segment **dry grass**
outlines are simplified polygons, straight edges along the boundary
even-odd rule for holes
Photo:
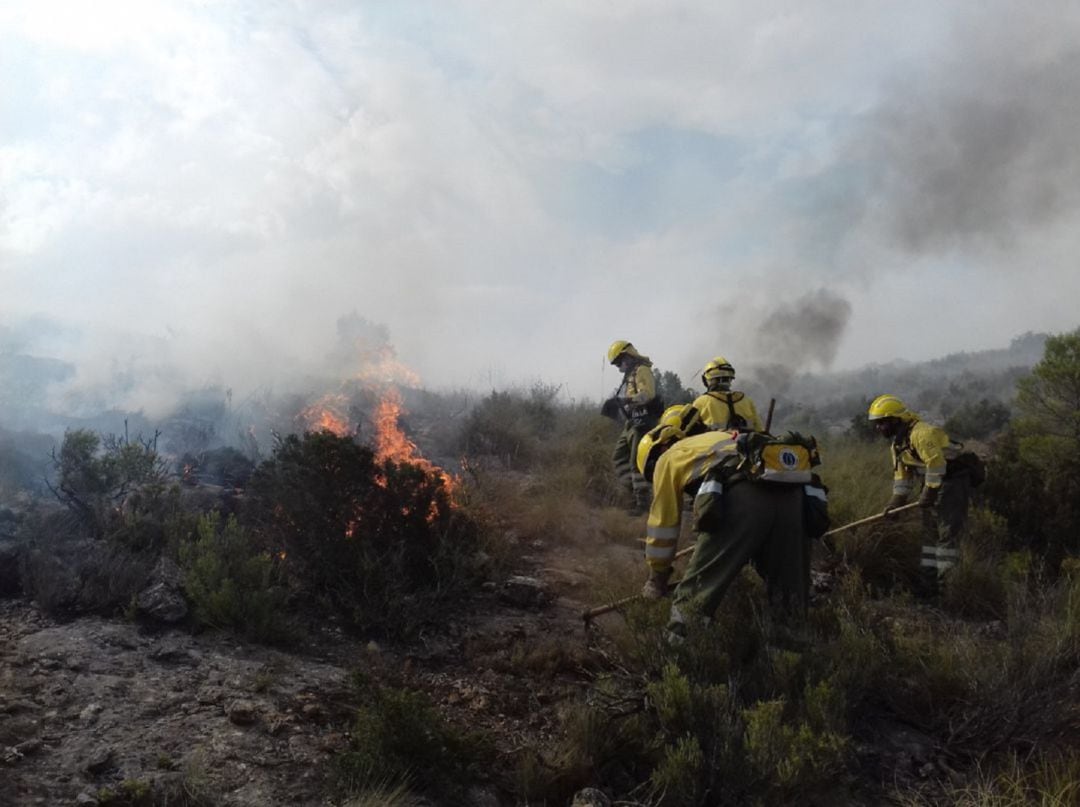
[[[877,442],[867,442],[849,438],[837,437],[822,445],[821,452],[822,458],[821,475],[829,490],[829,507],[833,525],[838,526],[881,512],[891,495],[893,474],[888,445],[884,440]]]
[[[366,787],[361,791],[349,797],[344,803],[343,807],[423,807],[421,806],[431,803],[411,793],[405,784],[397,785],[374,785]]]
[[[970,782],[947,786],[943,793],[934,796],[898,794],[897,802],[905,807],[927,807],[943,803],[960,807],[1071,807],[1080,804],[1080,752],[1072,750],[1066,752],[1041,754],[1024,757],[1012,754],[995,766],[985,765],[977,766]]]

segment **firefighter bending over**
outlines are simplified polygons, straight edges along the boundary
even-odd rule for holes
[[[701,379],[707,391],[693,401],[693,405],[701,414],[702,422],[711,429],[730,429],[763,431],[764,427],[752,399],[743,392],[730,390],[735,376],[734,367],[722,356],[717,356],[710,360],[703,369]]]
[[[639,469],[653,484],[653,498],[646,529],[646,562],[650,571],[642,593],[647,599],[665,596],[678,541],[684,491],[694,495],[694,531],[698,538],[689,565],[674,593],[669,629],[678,636],[685,632],[686,605],[692,604],[704,616],[711,616],[743,566],[751,562],[766,582],[770,603],[790,615],[800,616],[808,605],[810,573],[810,540],[828,530],[827,491],[811,468],[820,463],[814,438],[789,432],[776,439],[766,434],[717,430],[701,432],[700,414],[691,405],[666,409],[659,425],[642,439],[637,458]]]
[[[962,445],[950,439],[945,431],[922,420],[894,395],[880,395],[869,405],[868,418],[880,434],[891,441],[892,460],[894,471],[893,494],[883,512],[886,516],[894,509],[906,504],[917,480],[922,478],[922,487],[918,502],[921,506],[924,537],[920,564],[923,580],[929,593],[936,593],[942,580],[959,558],[959,541],[965,527],[972,481],[966,459],[975,455],[961,453]]]

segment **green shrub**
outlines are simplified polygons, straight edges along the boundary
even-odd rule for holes
[[[652,772],[651,782],[660,799],[660,803],[665,805],[686,806],[701,804],[704,794],[704,782],[707,773],[705,756],[696,737],[692,736],[682,736],[677,739],[674,745],[665,749],[663,756]]]
[[[96,795],[98,804],[102,807],[151,807],[154,802],[154,794],[151,785],[143,780],[125,779],[114,787],[107,787],[100,789]]]
[[[57,484],[50,486],[57,499],[75,515],[91,536],[98,538],[105,537],[124,517],[129,498],[138,493],[132,504],[137,510],[148,509],[165,490],[167,477],[166,463],[157,454],[156,438],[130,440],[127,436],[99,435],[89,430],[73,430],[66,433],[58,454],[52,454]]]
[[[423,692],[375,687],[364,676],[357,676],[357,689],[362,699],[353,728],[349,750],[339,756],[336,762],[340,786],[347,791],[355,792],[367,788],[403,785],[443,797],[460,795],[468,783],[476,778],[476,766],[489,757],[491,751],[486,741],[479,735],[460,732],[444,721]]]
[[[79,538],[81,524],[73,514],[66,510],[32,508],[19,525],[17,538],[25,547],[19,560],[19,576],[23,593],[32,598],[44,612],[54,615],[67,615],[86,612],[113,613],[129,604],[134,596],[145,587],[147,578],[159,556],[153,551],[135,551],[119,542]]]
[[[785,797],[818,789],[828,782],[844,767],[848,741],[846,737],[828,728],[815,729],[809,722],[792,719],[785,714],[789,709],[783,700],[761,701],[743,712],[746,723],[746,751],[751,769],[766,792]]]
[[[518,391],[494,391],[470,412],[462,428],[459,439],[459,449],[468,456],[493,455],[503,460],[508,467],[520,468],[530,465],[541,451],[543,439],[554,430],[558,417],[556,403],[559,387],[536,384],[526,393]]]
[[[223,525],[218,513],[200,517],[194,538],[180,545],[180,564],[184,572],[184,589],[193,606],[194,618],[201,624],[216,628],[232,627],[257,641],[272,641],[285,639],[290,635],[285,609],[285,588],[281,585],[279,559],[258,547],[249,533],[231,516]]]

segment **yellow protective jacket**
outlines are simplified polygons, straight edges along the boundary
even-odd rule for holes
[[[646,527],[646,562],[652,570],[661,572],[670,569],[675,556],[680,530],[684,490],[690,485],[702,480],[710,470],[726,462],[738,462],[735,433],[727,431],[712,431],[686,438],[676,443],[663,454],[656,463],[652,480],[653,496]],[[697,492],[707,494],[706,486],[719,484],[707,480]]]
[[[645,406],[656,397],[656,380],[649,361],[646,359],[631,369],[624,377],[620,396],[627,398],[632,406]]]
[[[952,441],[944,430],[917,419],[907,432],[894,439],[892,446],[892,456],[894,468],[893,494],[907,497],[911,492],[916,478],[921,475],[925,477],[924,483],[927,488],[939,488],[944,480],[947,462],[956,458],[962,446]]]
[[[705,393],[694,400],[693,405],[700,413],[703,422],[712,429],[732,429],[737,427],[732,422],[732,413],[746,420],[747,428],[757,431],[764,431],[764,426],[752,400],[742,392],[735,391],[729,392],[714,390]]]

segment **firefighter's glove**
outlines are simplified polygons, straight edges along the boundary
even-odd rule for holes
[[[896,515],[893,511],[900,507],[904,506],[907,502],[907,497],[903,495],[894,494],[885,507],[882,514],[886,519],[895,519]]]
[[[653,600],[660,599],[667,595],[668,591],[668,580],[672,571],[669,569],[664,571],[651,571],[649,577],[643,587],[641,594],[643,598]]]
[[[928,508],[933,507],[937,502],[939,492],[937,488],[924,487],[918,500],[919,507]]]

